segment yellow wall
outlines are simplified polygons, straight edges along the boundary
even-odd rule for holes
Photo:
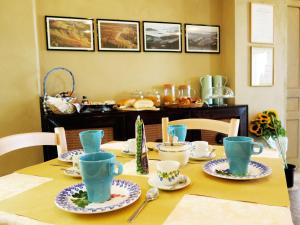
[[[286,64],[286,60],[287,18],[287,10],[285,0],[278,1],[276,0],[254,1],[257,2],[263,2],[275,5],[274,6],[274,85],[271,87],[250,87],[250,48],[251,44],[249,39],[250,35],[250,1],[246,0],[235,0],[235,48],[235,91],[236,93],[235,104],[249,104],[249,120],[258,112],[270,108],[276,109],[279,113],[283,121],[285,121],[286,100],[286,77],[287,71]]]
[[[50,0],[38,0],[37,5],[38,29],[39,33],[40,55],[42,78],[47,71],[53,67],[60,65],[68,68],[75,73],[77,85],[75,92],[81,96],[86,95],[93,100],[117,99],[125,96],[135,90],[150,90],[161,86],[162,84],[171,82],[177,84],[191,81],[195,88],[199,90],[199,76],[206,74],[221,74],[221,54],[156,53],[143,52],[138,53],[102,52],[87,52],[47,51],[45,41],[45,28],[44,15],[98,18],[110,19],[168,21],[172,22],[206,24],[220,24],[222,19],[222,0],[122,0],[118,1],[96,0]],[[49,91],[54,90],[55,79],[49,80]]]
[[[221,62],[221,66],[222,72],[228,79],[229,80],[228,84],[234,91],[235,89],[235,66],[234,68],[235,62],[235,1],[233,0],[225,0],[227,1],[222,1],[222,14],[221,29],[222,33],[221,40],[221,45],[223,50]],[[231,99],[231,103],[234,103],[234,99]]]
[[[1,29],[0,54],[1,63],[0,64],[0,94],[1,98],[0,103],[1,108],[0,113],[0,137],[12,134],[40,130],[40,123],[38,97],[37,55],[37,49],[35,44],[34,17],[34,10],[32,0],[1,0],[0,15],[1,15],[0,24]],[[41,149],[27,149],[29,150],[16,152],[0,157],[0,175],[31,164],[42,161],[42,153]]]

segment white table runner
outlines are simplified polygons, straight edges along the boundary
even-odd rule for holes
[[[0,211],[0,225],[51,225],[47,223],[46,223],[36,220],[27,217],[11,214],[4,212]]]
[[[41,177],[15,173],[13,173],[8,175],[0,177],[0,201],[14,196],[52,180],[52,178]],[[11,214],[4,212],[0,211],[0,225],[46,225],[46,223],[22,216]]]
[[[126,149],[126,141],[115,141],[117,142],[112,142],[106,143],[101,145],[101,148],[106,151],[117,150],[122,151]],[[274,158],[279,158],[279,154],[277,150],[271,148],[265,147],[262,153],[258,155],[253,155],[253,157],[257,157]],[[157,143],[153,142],[146,143],[148,147],[153,149],[154,147]],[[221,156],[224,156],[225,158],[225,153]]]
[[[168,217],[164,223],[164,225],[179,225],[186,224],[193,225],[191,224],[216,225],[266,225],[293,225],[291,214],[289,208],[274,206],[270,206],[259,204],[227,200],[201,196],[189,195],[185,195]]]
[[[154,160],[149,160],[148,162],[149,170],[149,174],[147,175],[141,175],[136,172],[136,160],[134,159],[130,161],[123,164],[123,172],[122,174],[126,175],[143,176],[149,176],[156,173],[156,165],[158,161]]]
[[[53,179],[51,178],[41,177],[30,175],[21,174],[15,173],[13,173],[8,175],[0,177],[0,201],[14,196],[28,190],[47,182],[51,181]]]

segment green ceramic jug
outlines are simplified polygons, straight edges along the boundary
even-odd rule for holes
[[[201,76],[200,79],[201,96],[202,100],[208,104],[212,104],[213,102],[211,98],[208,97],[212,96],[212,76],[210,75],[203,75],[205,76]]]
[[[223,89],[225,86],[227,82],[227,78],[224,76],[220,75],[216,75],[212,77],[213,83],[213,94],[216,95],[222,95]],[[213,99],[213,104],[219,105],[223,105],[224,103],[223,98],[218,98],[220,99]]]

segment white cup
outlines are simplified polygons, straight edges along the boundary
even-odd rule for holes
[[[130,139],[128,139],[127,142],[127,147],[126,151],[130,152],[131,153],[136,153],[136,139],[134,138]]]
[[[209,153],[209,147],[208,142],[204,141],[196,141],[194,142],[193,143],[193,155],[197,157],[206,157]]]
[[[157,170],[157,174],[159,182],[166,186],[170,186],[175,184],[179,182],[178,181],[180,173],[179,171],[180,163],[176,161],[170,160],[165,160],[167,161],[162,161],[158,162],[156,166]]]

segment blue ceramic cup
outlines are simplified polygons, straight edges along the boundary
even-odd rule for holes
[[[179,125],[169,125],[168,128],[168,134],[172,136],[172,137],[177,136],[179,142],[184,142],[186,138],[187,130],[187,126],[182,124],[177,124]]]
[[[253,155],[260,154],[263,150],[263,145],[259,143],[254,142],[252,138],[248,137],[238,136],[234,136],[236,137],[227,137],[223,139],[224,147],[227,160],[229,164],[229,169],[232,174],[238,176],[243,176],[247,175],[248,171],[248,167],[250,160],[251,155]],[[257,152],[253,150],[256,145],[259,149]]]
[[[80,165],[80,171],[82,176],[83,182],[86,187],[88,197],[88,201],[93,202],[103,203],[111,198],[111,189],[113,177],[121,174],[123,170],[123,166],[118,162],[117,162],[114,154],[103,152],[99,152],[97,153],[86,154],[81,156],[79,161]],[[115,172],[115,166],[119,167],[118,168],[118,173]]]
[[[102,139],[104,135],[104,131],[102,130],[88,130],[79,133],[80,139],[81,144],[85,153],[92,153],[99,152]]]

